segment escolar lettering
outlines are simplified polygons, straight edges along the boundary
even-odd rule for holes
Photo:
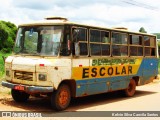
[[[111,76],[116,75],[114,76],[123,75],[132,74],[132,66],[125,66],[121,67],[103,67],[99,68],[99,69],[95,67],[91,68],[83,68],[82,77],[83,78],[95,78],[99,76],[100,77]]]

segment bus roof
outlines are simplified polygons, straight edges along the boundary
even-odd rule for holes
[[[19,27],[32,26],[43,26],[48,25],[46,26],[53,25],[71,25],[75,26],[73,25],[78,26],[89,27],[97,29],[109,30],[113,31],[130,33],[137,34],[145,35],[156,36],[156,35],[145,33],[138,32],[128,31],[128,29],[123,27],[110,28],[98,26],[93,25],[81,24],[68,21],[68,20],[67,18],[59,17],[48,17],[46,18],[45,19],[45,20],[38,21],[30,23],[23,24],[19,25]]]

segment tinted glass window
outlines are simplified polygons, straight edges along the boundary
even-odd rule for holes
[[[88,48],[87,33],[87,29],[83,28],[74,28],[72,29],[73,33],[72,36],[74,44],[75,46],[75,42],[78,42],[79,43],[80,51],[80,55],[88,55]],[[73,55],[74,53],[74,47],[73,49]]]
[[[90,46],[91,56],[109,56],[110,54],[110,39],[109,32],[105,31],[97,30],[90,30]]]
[[[130,56],[143,56],[143,47],[131,46],[130,47]]]
[[[110,54],[110,45],[104,44],[101,45],[102,49],[102,55],[105,56],[109,56]]]
[[[145,49],[145,56],[150,56],[151,54],[150,55],[151,51],[150,53],[150,49],[151,48],[147,47]]]
[[[146,46],[150,46],[150,37],[148,36],[144,36],[144,45]]]
[[[101,42],[100,31],[96,30],[90,30],[90,41],[93,42]]]
[[[127,56],[128,54],[128,47],[126,46],[117,45],[113,45],[112,48],[112,55],[115,56]]]
[[[142,45],[142,36],[136,35],[130,35],[130,44],[135,45]]]
[[[127,34],[123,33],[112,33],[112,40],[113,44],[127,44]]]
[[[80,43],[80,55],[88,55],[88,48],[87,43]]]
[[[91,50],[91,55],[101,55],[101,45],[99,44],[90,44]]]
[[[109,34],[109,32],[101,31],[101,39],[102,43],[110,43]]]

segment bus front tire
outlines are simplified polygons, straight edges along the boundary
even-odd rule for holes
[[[130,97],[134,96],[136,89],[136,83],[134,79],[131,79],[129,85],[128,86],[124,91],[125,96]]]
[[[29,98],[30,94],[29,94],[25,92],[13,89],[11,91],[12,98],[17,102],[26,102]]]
[[[51,96],[51,104],[52,108],[58,111],[64,110],[69,106],[71,99],[71,94],[69,86],[65,84],[63,84],[57,89],[59,90],[54,91]]]

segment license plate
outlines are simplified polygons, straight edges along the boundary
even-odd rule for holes
[[[19,90],[20,90],[24,91],[25,89],[25,87],[20,85],[18,85],[14,87],[14,89]]]

